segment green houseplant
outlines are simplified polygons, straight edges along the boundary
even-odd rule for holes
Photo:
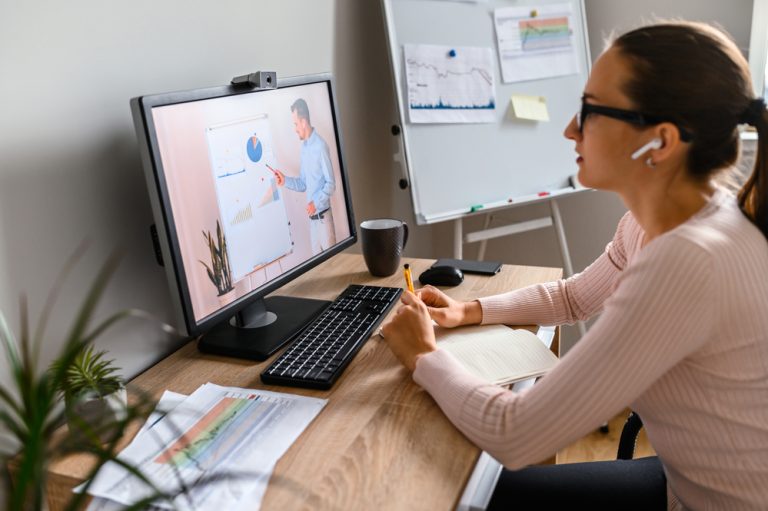
[[[114,365],[114,360],[105,360],[104,357],[107,352],[103,350],[96,352],[93,345],[86,345],[77,355],[70,366],[65,371],[65,378],[60,389],[64,392],[66,399],[75,399],[83,395],[92,394],[100,397],[104,397],[123,388],[123,380],[116,374],[119,368]],[[59,365],[58,361],[54,365],[54,370]]]
[[[210,250],[211,262],[210,266],[202,260],[198,261],[205,267],[208,276],[216,288],[218,296],[222,296],[234,289],[231,277],[231,271],[229,261],[225,236],[224,236],[219,222],[217,219],[216,226],[216,238],[214,239],[209,231],[203,231],[203,235]]]
[[[127,405],[127,393],[122,380],[116,373],[120,370],[114,364],[114,360],[108,360],[104,358],[107,352],[103,350],[96,352],[93,345],[84,345],[70,365],[63,370],[64,377],[60,383],[59,389],[64,395],[67,418],[71,432],[79,432],[78,421],[85,421],[103,442],[110,436],[110,426],[115,424],[124,416]],[[58,370],[62,364],[62,360],[56,360],[51,368],[52,372]]]
[[[20,335],[17,339],[0,311],[0,342],[5,352],[11,381],[9,386],[0,386],[0,421],[22,449],[12,460],[0,459],[8,488],[5,509],[12,511],[40,510],[44,508],[48,464],[57,459],[78,452],[88,452],[95,461],[87,479],[91,480],[104,464],[111,461],[125,468],[153,489],[153,494],[129,509],[144,509],[149,503],[168,497],[139,471],[117,458],[117,444],[130,422],[147,417],[154,404],[148,397],[139,394],[133,402],[124,408],[124,414],[94,428],[85,421],[76,421],[69,434],[53,435],[64,419],[64,390],[76,380],[70,378],[72,369],[79,357],[86,357],[91,343],[115,323],[128,316],[147,316],[139,311],[128,310],[114,313],[94,327],[90,325],[95,308],[117,264],[116,254],[109,258],[99,270],[66,334],[56,364],[51,368],[40,371],[38,361],[48,319],[64,279],[80,256],[77,252],[67,263],[48,296],[34,332],[30,328],[26,298],[20,300]],[[115,385],[114,375],[104,361],[91,355],[90,362],[95,363],[101,378],[100,384],[105,390]],[[71,497],[67,510],[81,509],[87,496],[84,492]],[[99,433],[108,428],[110,433],[104,437]]]

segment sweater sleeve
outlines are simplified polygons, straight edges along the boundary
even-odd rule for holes
[[[588,319],[602,310],[603,304],[613,291],[617,278],[626,265],[626,243],[639,235],[640,229],[628,211],[620,221],[613,239],[607,246],[603,254],[583,271],[565,280],[533,285],[506,293],[479,299],[483,314],[482,323],[557,325]]]
[[[413,377],[415,381],[430,393],[447,416],[471,441],[492,455],[508,468],[515,469],[541,460],[593,430],[634,400],[667,371],[704,343],[709,335],[714,308],[713,279],[709,255],[689,240],[659,240],[647,245],[638,259],[623,272],[616,291],[605,303],[605,310],[586,335],[551,371],[528,390],[517,394],[473,377],[449,353],[439,350],[419,358]]]

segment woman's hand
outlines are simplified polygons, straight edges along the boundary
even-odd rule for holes
[[[396,312],[395,316],[382,326],[381,333],[392,351],[404,366],[412,372],[415,368],[418,358],[437,349],[432,322],[425,303],[414,294],[408,291],[404,291],[401,300],[403,304]]]
[[[482,310],[478,301],[466,302],[459,302],[449,297],[441,291],[431,286],[426,286],[416,291],[416,295],[424,303],[431,318],[439,325],[445,327],[454,327],[469,324],[477,324],[481,322],[482,318]]]

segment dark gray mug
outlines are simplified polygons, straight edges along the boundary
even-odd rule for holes
[[[400,263],[402,252],[406,245],[408,237],[408,227],[405,222],[394,219],[373,219],[364,221],[360,225],[360,229],[363,255],[369,271],[372,275],[382,277],[389,276],[395,273]]]

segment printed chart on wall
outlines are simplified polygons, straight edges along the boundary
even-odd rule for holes
[[[580,73],[573,35],[573,25],[572,6],[568,3],[546,5],[507,7],[494,10],[494,18],[503,83],[507,83],[539,79]]]
[[[405,68],[409,118],[412,123],[486,123],[495,122],[495,111],[496,105],[493,57],[491,48],[455,47],[431,45],[404,45]]]
[[[272,148],[272,138],[267,115],[263,115],[212,126],[206,129],[210,158],[216,186],[217,197],[234,281],[239,280],[256,269],[272,262],[289,253],[292,248],[287,211],[274,175],[266,166],[278,167]]]

